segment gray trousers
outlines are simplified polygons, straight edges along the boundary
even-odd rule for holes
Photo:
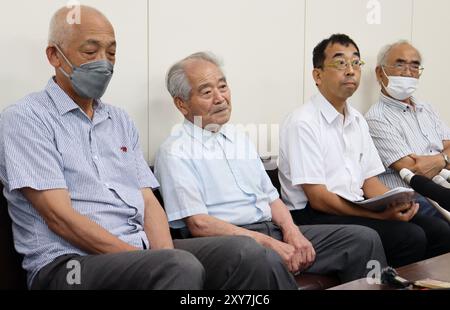
[[[366,277],[371,269],[367,269],[367,263],[372,260],[379,262],[381,268],[386,267],[386,259],[384,251],[379,235],[372,229],[363,226],[355,225],[303,225],[299,227],[304,236],[311,242],[316,252],[316,259],[313,265],[304,272],[319,274],[337,274],[342,282],[346,282]],[[278,226],[271,222],[265,222],[242,226],[244,228],[262,233],[270,236],[278,240],[283,241],[282,233]]]
[[[144,290],[159,289],[187,290],[210,289],[234,289],[238,290],[253,289],[297,289],[295,279],[286,269],[280,257],[272,251],[264,248],[247,236],[197,238],[182,240],[174,240],[175,250],[146,250],[113,254],[93,255],[84,256],[74,255],[68,255],[62,256],[40,270],[33,281],[32,289],[60,289],[64,290],[109,289],[113,290],[128,289],[140,289]],[[76,265],[79,265],[79,275],[74,274]]]

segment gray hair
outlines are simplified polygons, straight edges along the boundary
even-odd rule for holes
[[[103,13],[92,7],[84,5],[78,5],[71,7],[69,6],[58,9],[53,15],[50,22],[49,29],[48,40],[48,44],[51,45],[56,44],[61,47],[65,45],[71,38],[75,29],[74,25],[75,26],[81,22],[81,17],[82,11],[88,11],[97,13],[100,16],[108,20]]]
[[[386,64],[386,60],[388,56],[392,49],[400,45],[408,44],[409,45],[413,47],[417,52],[421,61],[422,61],[422,56],[419,50],[415,47],[407,40],[400,40],[396,42],[391,44],[386,45],[382,47],[378,55],[377,60],[377,67],[383,66]]]
[[[169,70],[167,74],[166,81],[166,86],[168,91],[173,98],[180,98],[185,102],[189,101],[191,96],[192,88],[187,77],[185,69],[185,62],[193,60],[201,60],[209,62],[215,65],[220,68],[222,67],[222,63],[213,53],[209,52],[199,52],[193,54],[174,64]]]

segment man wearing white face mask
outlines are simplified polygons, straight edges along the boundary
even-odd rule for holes
[[[380,178],[388,187],[408,186],[401,178],[398,172],[405,167],[417,174],[432,178],[439,174],[442,169],[450,167],[450,129],[442,121],[430,105],[413,96],[418,87],[420,77],[423,71],[421,53],[406,41],[400,41],[384,47],[379,53],[376,71],[377,79],[381,87],[381,92],[379,101],[371,107],[366,117],[374,143],[387,170]],[[438,214],[425,199],[419,198],[421,207],[419,212],[431,215]]]

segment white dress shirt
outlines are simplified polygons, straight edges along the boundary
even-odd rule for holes
[[[319,93],[310,99],[306,104],[289,115],[284,122],[280,131],[280,152],[279,175],[282,188],[282,197],[290,209],[303,209],[307,203],[307,198],[300,185],[305,184],[326,185],[328,190],[350,201],[364,200],[362,188],[365,180],[385,171],[369,133],[368,126],[363,116],[353,108],[347,104],[345,110],[345,118]]]

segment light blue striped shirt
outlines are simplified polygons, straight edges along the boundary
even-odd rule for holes
[[[415,109],[409,105],[381,94],[378,102],[372,106],[365,116],[369,126],[370,133],[384,165],[387,171],[380,176],[381,181],[391,188],[402,186],[409,187],[400,177],[398,173],[394,170],[389,168],[392,164],[405,157],[412,154],[423,155],[435,155],[443,151],[443,140],[450,140],[450,129],[441,120],[431,106],[427,103],[414,98]]]
[[[190,122],[186,121],[176,129],[160,148],[156,157],[155,168],[155,174],[161,185],[161,189],[165,207],[171,227],[176,228],[186,227],[182,219],[190,216],[202,214],[207,214],[235,225],[243,225],[272,220],[270,204],[279,198],[278,192],[272,184],[256,151],[246,135],[235,130],[232,125],[223,126],[221,130],[215,134],[196,126]]]
[[[13,231],[16,250],[24,256],[23,267],[28,273],[28,285],[31,286],[33,278],[40,269],[61,255],[68,254],[88,254],[70,244],[52,232],[38,213],[24,197],[18,189],[30,187],[36,190],[67,189],[71,195],[72,206],[76,211],[92,220],[125,242],[139,248],[143,247],[143,241],[148,246],[148,240],[144,231],[144,203],[140,188],[156,188],[158,184],[144,159],[139,146],[138,132],[127,114],[121,109],[97,101],[94,108],[95,112],[93,119],[89,119],[74,101],[51,79],[44,91],[29,95],[4,111],[0,119],[0,179],[4,186],[4,194],[8,201],[9,212],[13,222]]]

